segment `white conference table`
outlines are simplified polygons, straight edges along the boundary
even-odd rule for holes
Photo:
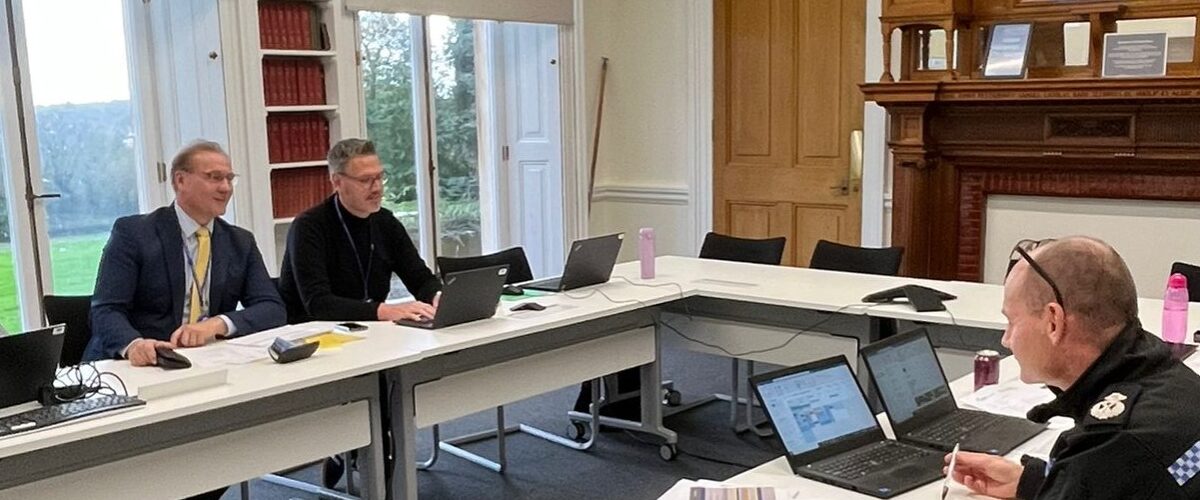
[[[780,457],[728,479],[725,483],[744,486],[763,486],[787,489],[799,493],[799,498],[810,499],[872,499],[873,497],[794,475],[785,457]],[[1061,418],[1052,420],[1049,428],[1013,450],[1006,457],[1017,462],[1021,456],[1028,454],[1045,458],[1059,435],[1071,427],[1060,425]],[[942,482],[938,481],[920,487],[892,498],[899,500],[910,500],[938,498],[941,493]],[[1019,377],[1020,365],[1014,357],[1010,356],[1001,360],[1001,383],[1013,381]],[[969,374],[951,382],[951,389],[957,401],[973,391],[973,375]],[[952,483],[950,498],[991,498],[972,493],[961,484]],[[886,415],[881,413],[877,417],[888,438],[895,438]],[[1195,371],[1200,371],[1200,356],[1192,356],[1185,361],[1185,365]]]
[[[144,482],[138,467],[151,467],[157,475],[155,496],[181,496],[229,484],[348,449],[366,448],[369,468],[379,465],[379,425],[374,421],[379,395],[378,373],[387,373],[397,461],[388,493],[400,498],[416,497],[415,429],[564,387],[630,367],[642,367],[642,430],[674,444],[676,436],[661,425],[659,354],[662,336],[658,315],[667,312],[775,328],[809,324],[814,317],[828,322],[824,326],[871,339],[872,321],[883,318],[959,326],[997,334],[1005,326],[1000,310],[1001,286],[888,277],[676,257],[658,257],[656,279],[640,280],[636,261],[618,265],[610,283],[531,299],[549,307],[545,311],[507,312],[513,302],[502,301],[497,317],[434,331],[402,327],[387,323],[370,323],[367,339],[289,366],[265,362],[229,367],[226,385],[151,401],[142,409],[22,435],[0,438],[0,496],[17,498],[34,491],[86,491],[89,497],[104,498],[103,489],[84,480],[123,489]],[[855,306],[868,293],[909,283],[923,284],[960,296],[947,304],[951,312],[918,313],[904,305]],[[182,376],[152,368],[133,369],[124,362],[106,363],[135,386]],[[1156,330],[1161,301],[1142,300],[1146,328]],[[380,474],[369,474],[367,495],[381,498],[385,487]],[[189,457],[202,451],[226,458],[197,467]],[[344,429],[346,434],[320,439],[317,429]],[[297,425],[304,417],[311,432],[286,432]],[[1192,307],[1193,324],[1200,324],[1200,308]],[[259,442],[249,438],[278,432]]]

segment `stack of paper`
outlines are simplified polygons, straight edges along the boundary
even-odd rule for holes
[[[1037,405],[1052,401],[1056,397],[1050,390],[1040,385],[1025,384],[1018,379],[1014,379],[1000,384],[984,386],[958,401],[962,407],[1003,415],[1025,418],[1028,411]]]

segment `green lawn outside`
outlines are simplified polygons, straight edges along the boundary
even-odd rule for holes
[[[52,289],[56,295],[87,295],[93,292],[101,251],[108,238],[107,232],[99,234],[53,238],[50,258],[54,283]],[[11,247],[9,243],[0,243],[0,324],[10,331],[21,331],[21,326],[16,293],[16,286]]]

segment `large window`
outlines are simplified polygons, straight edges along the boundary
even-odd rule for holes
[[[431,264],[434,256],[472,256],[516,245],[525,246],[536,275],[556,274],[561,270],[562,236],[561,145],[556,26],[371,12],[358,13],[365,123],[368,136],[375,142],[388,177],[385,187],[385,206],[397,215]],[[402,284],[393,284],[396,296],[404,293]]]
[[[14,91],[0,97],[10,118],[19,106],[33,112],[20,115],[19,126],[5,129],[7,151],[5,168],[10,184],[0,217],[0,323],[11,331],[41,323],[40,294],[87,295],[93,292],[100,256],[115,218],[139,212],[138,148],[142,147],[137,133],[126,37],[127,0],[28,0],[13,2],[17,28],[17,62],[21,73],[5,72],[4,78],[24,77],[23,82],[6,81]],[[17,233],[11,222],[19,218],[27,230]]]

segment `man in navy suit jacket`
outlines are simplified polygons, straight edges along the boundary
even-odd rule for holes
[[[183,148],[172,161],[171,172],[176,203],[147,214],[124,217],[116,221],[102,255],[90,315],[93,336],[84,355],[85,360],[126,358],[135,366],[157,364],[156,346],[185,347],[204,345],[214,339],[247,334],[283,325],[286,321],[286,310],[267,272],[252,234],[219,218],[226,210],[235,178],[228,155],[215,142],[197,141]],[[195,322],[189,322],[192,297],[200,297],[200,313]],[[201,251],[207,238],[210,252]]]

